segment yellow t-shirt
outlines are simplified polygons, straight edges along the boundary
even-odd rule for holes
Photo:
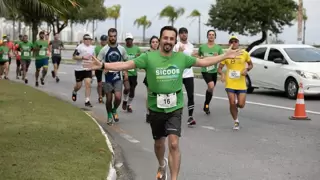
[[[225,88],[228,88],[236,90],[246,90],[247,88],[246,84],[246,80],[245,76],[242,76],[241,73],[246,67],[247,69],[247,62],[250,62],[251,60],[250,55],[244,50],[243,49],[243,54],[239,56],[238,56],[234,59],[227,59],[221,62],[221,64],[226,65],[227,69],[225,76]]]

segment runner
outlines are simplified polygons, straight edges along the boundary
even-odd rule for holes
[[[27,85],[28,81],[27,74],[29,66],[30,66],[33,48],[33,44],[29,41],[28,40],[28,36],[26,35],[23,36],[23,41],[19,43],[17,49],[21,54],[21,58],[22,74],[22,79]]]
[[[16,79],[19,79],[19,75],[20,76],[22,75],[21,71],[22,73],[21,60],[21,53],[22,52],[18,51],[19,42],[20,44],[23,40],[23,36],[21,35],[19,35],[19,40],[15,41],[14,46],[14,53],[16,57]]]
[[[11,52],[10,49],[7,44],[8,42],[8,40],[7,39],[3,39],[2,44],[0,47],[0,79],[2,79],[2,75],[4,74],[4,79],[9,79],[8,77],[9,69],[8,71],[9,65],[9,60],[10,62],[9,57]]]
[[[72,93],[72,100],[75,101],[77,100],[77,92],[81,89],[82,85],[83,80],[84,81],[85,87],[85,106],[89,107],[93,107],[91,103],[90,104],[91,85],[92,71],[88,69],[83,67],[82,63],[84,63],[82,61],[86,62],[91,60],[92,56],[94,56],[94,48],[91,44],[92,39],[89,34],[85,34],[83,37],[83,43],[82,43],[78,46],[76,48],[73,55],[73,59],[78,61],[77,62],[77,66],[75,70],[75,74],[76,84]]]
[[[156,36],[152,36],[150,39],[149,43],[150,47],[150,49],[145,52],[148,52],[154,51],[158,50],[159,46],[159,38]],[[149,116],[148,101],[147,97],[146,100],[146,122],[149,123],[150,123]],[[143,82],[144,83],[147,89],[147,92],[149,92],[148,85],[146,78],[146,75]]]
[[[9,38],[11,37],[8,35],[6,35],[4,39],[6,39],[7,42],[3,43],[9,48],[9,52],[8,56],[9,60],[9,64],[5,71],[9,71],[8,72],[4,72],[8,74],[9,74],[11,62],[12,57],[14,49],[14,44]]]
[[[183,83],[185,87],[187,93],[188,101],[188,114],[189,118],[188,119],[187,124],[191,126],[195,125],[196,123],[195,119],[193,118],[194,102],[194,75],[193,70],[192,68],[188,68],[184,70],[183,75]],[[178,52],[182,52],[190,56],[193,54],[194,48],[193,44],[191,44],[188,40],[188,32],[187,28],[183,27],[178,30],[180,42],[178,42],[175,46],[173,51]]]
[[[59,82],[60,80],[57,75],[59,67],[61,60],[61,49],[64,49],[63,41],[59,40],[59,34],[55,34],[54,36],[54,40],[51,40],[49,43],[49,48],[52,55],[52,62],[55,70],[51,71],[52,77],[56,79],[56,82]]]
[[[41,67],[42,69],[42,74],[40,80],[42,85],[46,84],[45,83],[45,80],[44,82],[47,73],[48,67],[49,57],[47,53],[48,47],[49,46],[48,41],[44,39],[45,37],[45,32],[43,31],[42,30],[39,34],[39,40],[35,41],[33,45],[33,49],[35,54],[35,61],[36,71],[35,76],[36,80],[35,85],[37,88],[39,85],[39,81],[38,83]]]
[[[97,79],[98,87],[97,89],[99,97],[98,100],[99,103],[104,103],[103,100],[103,96],[104,96],[103,92],[102,81],[102,75],[103,71],[101,70],[96,70],[95,73],[95,75]],[[102,48],[107,45],[108,40],[108,36],[104,35],[103,34],[100,38],[100,45],[97,45],[95,48],[95,56],[97,57],[99,54]]]
[[[203,109],[206,114],[210,114],[209,104],[210,104],[213,94],[214,88],[216,84],[217,80],[217,64],[207,67],[203,67],[201,71],[202,71],[202,75],[207,85],[207,88],[205,98],[204,107]],[[216,34],[217,33],[213,30],[208,30],[207,33],[207,37],[208,41],[207,43],[200,46],[198,51],[198,55],[204,57],[215,56],[223,54],[223,50],[220,45],[215,44]]]
[[[157,173],[157,180],[167,180],[167,174],[168,160],[164,158],[165,152],[165,140],[168,135],[170,174],[171,172],[171,180],[177,180],[180,167],[180,161],[179,138],[181,135],[181,123],[182,109],[184,105],[184,99],[182,90],[182,73],[186,68],[190,68],[191,66],[206,67],[217,63],[228,58],[233,58],[238,55],[241,54],[239,50],[231,50],[231,48],[223,55],[198,59],[180,52],[176,53],[171,52],[177,40],[177,30],[171,26],[164,26],[160,32],[160,50],[151,52],[144,53],[140,56],[130,61],[114,63],[102,63],[99,59],[93,58],[95,60],[92,63],[85,66],[94,69],[99,69],[99,68],[111,71],[122,71],[136,68],[145,69],[147,74],[147,81],[149,86],[148,101],[150,113],[150,123],[155,144],[154,145],[155,153],[159,163],[159,167]]]
[[[230,112],[232,116],[234,121],[234,125],[233,129],[239,130],[240,124],[238,118],[238,108],[244,108],[246,99],[246,92],[247,88],[246,83],[246,77],[247,73],[253,68],[252,60],[251,62],[250,55],[245,51],[243,51],[243,54],[233,59],[227,59],[221,62],[218,69],[218,73],[221,75],[221,82],[225,82],[225,86],[229,101],[230,107]],[[236,36],[232,36],[229,41],[229,45],[232,45],[232,49],[239,49],[239,41]],[[227,70],[225,74],[222,70],[226,64]],[[235,101],[238,100],[238,102]]]
[[[104,90],[106,94],[106,110],[108,115],[108,119],[107,124],[112,125],[114,121],[117,122],[119,121],[119,117],[117,111],[117,109],[121,103],[122,89],[123,82],[122,81],[121,76],[121,72],[119,71],[110,71],[105,73],[105,77]],[[117,43],[117,30],[114,28],[110,28],[108,31],[108,45],[102,48],[98,56],[98,59],[100,59],[109,64],[112,63],[123,61],[127,60],[127,54],[125,48]],[[128,78],[127,71],[123,71],[124,79],[125,80],[129,79]],[[113,93],[114,95],[114,102],[113,99]]]
[[[128,71],[128,76],[129,86],[127,89],[125,86],[123,93],[124,98],[123,102],[122,107],[123,110],[127,110],[127,112],[132,112],[132,109],[131,104],[135,95],[135,90],[138,83],[137,82],[137,69],[132,69]],[[128,59],[134,59],[134,58],[139,56],[141,52],[139,47],[134,45],[133,44],[133,36],[131,33],[127,33],[126,36],[126,40],[125,38],[126,43],[125,47],[128,57]]]

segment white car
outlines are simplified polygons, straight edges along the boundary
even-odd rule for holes
[[[249,53],[253,64],[253,69],[248,73],[247,80],[248,93],[252,93],[255,88],[263,88],[284,91],[289,99],[295,99],[297,95],[300,82],[303,86],[304,94],[309,95],[320,95],[320,50],[312,46],[299,44],[266,44],[264,45],[259,45],[252,48]]]

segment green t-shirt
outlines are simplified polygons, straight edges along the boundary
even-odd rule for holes
[[[32,43],[28,41],[29,42],[21,42],[19,43],[19,47],[21,54],[21,59],[24,60],[31,60],[32,55],[32,51],[33,45]]]
[[[128,56],[128,60],[132,60],[137,57],[137,54],[138,56],[141,52],[139,47],[134,45],[135,46],[133,46],[129,48],[125,46],[126,51]],[[129,70],[128,71],[128,76],[137,76],[137,69],[131,69]]]
[[[223,50],[220,45],[216,45],[216,43],[213,47],[209,48],[207,44],[203,44],[199,47],[198,51],[198,55],[201,56],[208,57],[212,56],[219,55],[223,54]],[[218,64],[217,64],[210,66],[201,68],[201,72],[216,73],[217,73],[217,70]]]
[[[42,59],[47,58],[49,57],[47,52],[49,44],[48,45],[48,41],[44,40],[38,40],[36,41],[35,41],[33,45],[35,45],[32,47],[36,48],[40,48],[39,50],[35,51],[35,59],[38,60]]]
[[[0,62],[10,61],[9,60],[9,48],[6,46],[0,46],[0,52],[2,52],[0,55]]]
[[[182,78],[183,72],[186,68],[190,68],[196,61],[196,57],[188,56],[181,52],[173,52],[172,56],[168,57],[161,55],[159,51],[154,51],[152,52],[147,52],[142,54],[138,57],[133,60],[137,68],[141,69],[145,69],[149,91],[148,94],[148,106],[152,111],[169,113],[184,107],[184,99],[182,89]],[[168,108],[159,108],[158,99],[159,94],[166,94],[175,93],[179,91],[176,95],[176,106]]]
[[[97,58],[100,52],[103,47],[104,46],[98,45],[97,45],[94,50],[95,55]]]

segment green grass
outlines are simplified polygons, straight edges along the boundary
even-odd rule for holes
[[[98,180],[105,179],[109,168],[109,163],[111,159],[111,154],[106,144],[105,139],[97,126],[86,114],[76,107],[49,95],[25,85],[4,80],[0,80],[0,179],[7,180]]]

